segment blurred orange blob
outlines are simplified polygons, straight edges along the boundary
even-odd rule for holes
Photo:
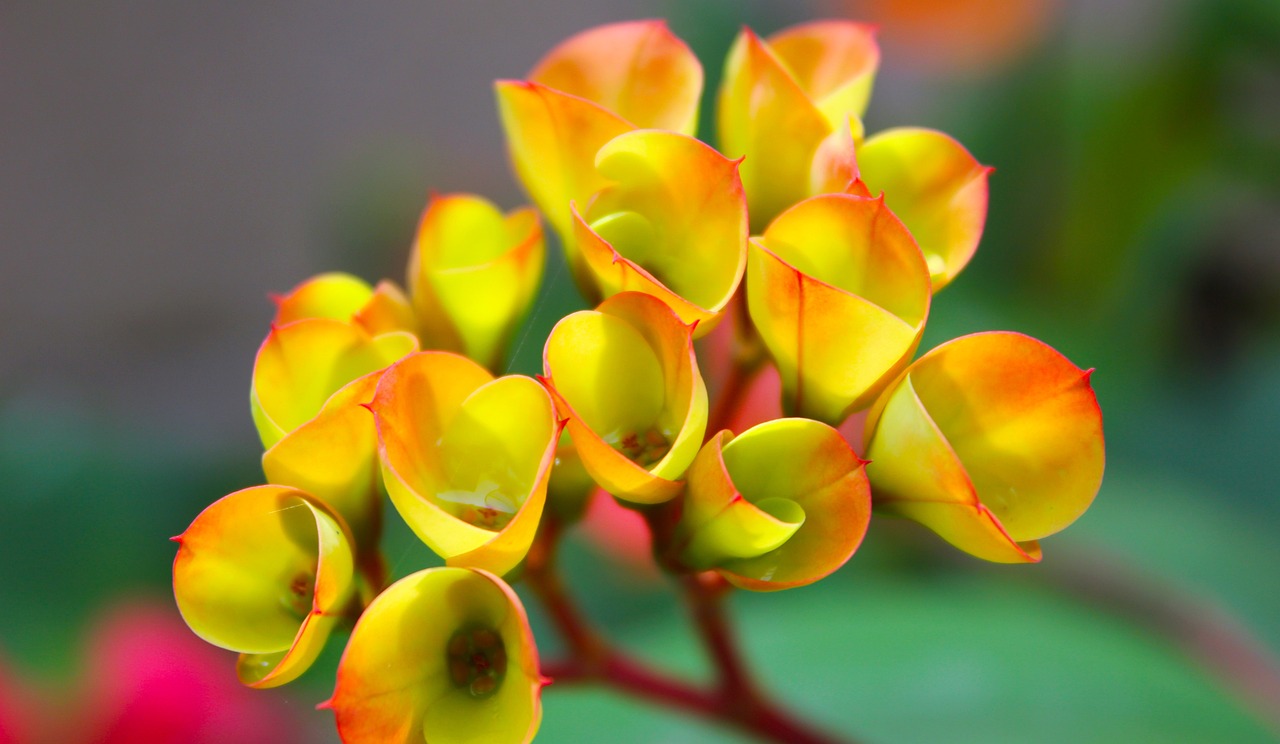
[[[836,12],[881,24],[881,39],[886,47],[903,47],[906,53],[895,56],[932,70],[980,71],[994,68],[1011,61],[1038,43],[1046,33],[1058,4],[1058,0],[835,0]]]

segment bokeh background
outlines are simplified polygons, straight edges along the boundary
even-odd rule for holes
[[[266,297],[325,269],[401,278],[414,224],[430,190],[480,192],[511,208],[523,200],[508,169],[490,83],[522,74],[560,39],[597,23],[662,15],[702,58],[712,92],[731,38],[744,23],[765,34],[808,18],[842,16],[879,21],[884,52],[867,131],[909,123],[945,129],[995,168],[987,232],[974,262],[935,302],[924,348],[972,330],[1017,329],[1046,340],[1094,375],[1106,422],[1109,468],[1095,506],[1069,531],[1047,541],[1044,565],[997,568],[948,551],[915,526],[877,520],[863,548],[841,572],[813,588],[733,600],[745,642],[766,685],[817,722],[873,742],[1266,742],[1280,738],[1280,687],[1268,673],[1280,648],[1280,267],[1280,5],[1272,0],[941,0],[448,2],[196,4],[151,0],[96,4],[60,1],[0,5],[0,742],[25,742],[57,720],[81,726],[66,741],[334,741],[330,714],[311,711],[329,693],[340,644],[290,690],[244,695],[234,688],[231,655],[205,647],[178,624],[168,584],[175,535],[214,498],[262,480],[246,396],[254,354],[273,310]],[[704,679],[708,672],[668,585],[574,538],[568,572],[591,612],[636,653]],[[549,688],[541,741],[732,742],[736,736],[594,690]],[[546,330],[578,301],[562,274],[545,289],[512,366],[532,372]],[[435,562],[403,529],[388,536],[391,559],[400,575]]]

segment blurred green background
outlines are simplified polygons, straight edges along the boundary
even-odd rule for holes
[[[1245,656],[1274,669],[1280,638],[1280,506],[1273,471],[1280,458],[1280,4],[1267,0],[940,2],[566,2],[551,8],[498,0],[472,3],[389,3],[372,9],[333,2],[226,8],[141,3],[102,9],[62,1],[0,10],[0,100],[0,241],[0,663],[55,701],[76,683],[86,636],[107,608],[141,598],[170,604],[171,536],[218,496],[262,480],[246,396],[253,355],[272,312],[265,298],[325,269],[399,278],[427,190],[481,192],[510,208],[522,199],[507,171],[489,83],[520,76],[554,43],[591,24],[662,15],[701,57],[713,92],[725,50],[743,23],[762,33],[829,14],[879,20],[885,50],[866,128],[919,125],[945,129],[995,169],[986,234],[974,262],[935,302],[923,350],[965,332],[1019,330],[1047,341],[1093,375],[1107,430],[1108,473],[1094,507],[1066,533],[1046,541],[1042,566],[992,567],[948,551],[915,526],[875,520],[865,546],[841,572],[811,589],[733,599],[745,643],[767,687],[824,726],[875,742],[1265,742],[1280,738],[1280,692],[1274,679],[1255,680],[1252,695],[1223,681],[1226,653],[1188,654],[1186,642],[1209,620],[1257,643]],[[599,556],[576,536],[569,545],[569,574],[589,610],[635,653],[705,679],[704,661],[669,587]],[[594,690],[549,688],[540,741],[739,741],[734,735]],[[329,714],[306,712],[329,694],[340,643],[332,643],[321,666],[288,691],[265,692],[315,723],[306,740],[335,740]],[[580,301],[554,267],[512,366],[531,373],[549,326]],[[437,561],[401,527],[388,537],[388,555],[400,575]],[[544,654],[556,654],[553,633],[539,632]]]

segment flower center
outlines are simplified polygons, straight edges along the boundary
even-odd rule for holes
[[[438,497],[450,512],[460,519],[475,526],[495,531],[500,530],[508,524],[520,507],[516,500],[504,494],[498,483],[490,479],[481,478],[474,489],[453,489],[440,492]]]
[[[281,604],[292,614],[302,619],[312,612],[316,579],[314,570],[310,571],[303,570],[296,573],[289,581],[285,590],[280,597]]]
[[[479,625],[468,625],[452,634],[446,648],[446,659],[450,678],[457,688],[466,690],[475,698],[487,698],[497,691],[505,675],[507,664],[505,645],[499,633],[490,627]]]
[[[604,438],[606,442],[629,459],[644,468],[648,468],[660,461],[668,452],[671,446],[667,436],[655,428],[650,428],[644,432],[617,433]]]

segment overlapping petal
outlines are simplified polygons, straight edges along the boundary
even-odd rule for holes
[[[745,28],[730,50],[718,99],[717,118],[720,149],[731,156],[745,156],[740,173],[748,197],[753,231],[759,231],[789,206],[816,193],[813,171],[823,169],[814,161],[829,158],[830,152],[818,156],[828,138],[846,127],[854,140],[861,140],[861,119],[880,58],[872,27],[851,22],[829,21],[792,27],[764,40]]]
[[[644,20],[607,24],[589,29],[567,39],[546,55],[528,75],[529,80],[594,102],[640,127],[672,130],[692,136],[696,131],[703,76],[701,65],[686,44],[674,35],[663,20]]]
[[[827,193],[804,201],[781,215],[750,247],[747,276],[749,313],[783,380],[784,407],[788,412],[837,424],[852,412],[864,408],[905,365],[916,348],[924,328],[931,297],[927,265],[911,236],[880,199]]]
[[[356,324],[373,335],[398,331],[416,332],[416,322],[408,299],[395,283],[385,280],[372,288],[362,279],[338,271],[316,276],[302,283],[286,294],[275,298],[278,310],[272,323],[279,325],[310,318],[328,318]]]
[[[659,130],[641,130],[620,135],[602,147],[596,161],[600,173],[612,181],[587,204],[580,202],[574,205],[574,241],[595,285],[597,296],[607,297],[625,290],[651,294],[669,305],[686,324],[698,323],[698,336],[710,331],[721,317],[743,276],[748,228],[745,200],[736,164],[692,137]]]
[[[985,223],[988,198],[988,176],[992,169],[982,165],[959,143],[940,131],[916,128],[896,128],[881,132],[868,139],[857,151],[858,167],[861,178],[872,194],[883,193],[887,204],[912,233],[928,261],[935,291],[945,286],[967,265],[977,248]]]
[[[340,736],[346,744],[381,744],[385,742],[430,742],[436,744],[522,743],[533,740],[541,720],[541,688],[547,681],[540,676],[537,652],[524,610],[517,596],[501,579],[484,571],[460,568],[435,568],[414,573],[392,585],[368,606],[356,626],[339,665],[334,695],[324,706],[334,711]]]
[[[1101,415],[1088,375],[1044,343],[1017,333],[991,332],[962,337],[934,349],[911,365],[874,405],[867,421],[869,469],[877,509],[911,518],[927,526],[955,546],[978,557],[997,562],[1035,562],[1041,557],[1038,540],[1064,529],[1087,509],[1100,486],[1104,463]]]
[[[327,318],[311,318],[273,327],[257,354],[254,366],[251,399],[253,417],[264,446],[270,448],[285,435],[316,416],[333,393],[357,378],[383,368],[417,348],[417,338],[408,332],[396,332],[373,335],[353,324]]]
[[[525,191],[557,232],[574,276],[580,287],[589,286],[581,261],[572,244],[571,202],[584,204],[589,197],[607,184],[607,178],[595,169],[596,154],[603,145],[622,133],[636,129],[635,125],[596,103],[535,82],[506,80],[495,83],[498,107],[514,172]]]
[[[422,215],[408,270],[410,291],[424,347],[460,352],[495,371],[501,366],[510,340],[537,293],[545,260],[545,244],[536,211],[525,207],[504,215],[489,201],[470,194],[452,194],[433,197]]]
[[[293,680],[313,663],[335,625],[340,621],[355,593],[354,558],[350,536],[341,518],[320,501],[297,489],[272,484],[240,490],[220,499],[203,511],[180,537],[173,570],[175,599],[190,629],[210,643],[241,653],[237,668],[241,681],[253,687],[273,687]]]
[[[871,509],[870,490],[863,464],[835,429],[813,420],[793,418],[765,422],[735,437],[728,431],[721,431],[704,446],[689,471],[681,519],[676,535],[681,560],[695,569],[715,569],[736,586],[757,591],[770,591],[811,584],[839,568],[858,548],[867,530]]]
[[[583,311],[566,316],[552,330],[543,353],[545,378],[583,465],[599,485],[618,498],[638,503],[658,503],[674,497],[682,487],[679,480],[698,452],[707,422],[707,396],[692,345],[692,331],[662,302],[646,294],[630,292],[612,296],[593,311]]]
[[[377,458],[377,442],[372,415],[363,407],[372,399],[381,374],[379,370],[358,378],[342,387],[327,400],[317,415],[289,432],[264,452],[262,460],[263,470],[269,483],[293,487],[308,492],[342,515],[351,531],[358,553],[367,558],[375,552],[381,531],[382,509]]]
[[[501,575],[515,567],[527,553],[545,506],[547,485],[560,432],[552,399],[536,380],[518,375],[495,379],[475,362],[450,352],[421,352],[396,363],[383,374],[371,406],[377,427],[384,482],[394,505],[419,538],[451,565],[482,568]]]

